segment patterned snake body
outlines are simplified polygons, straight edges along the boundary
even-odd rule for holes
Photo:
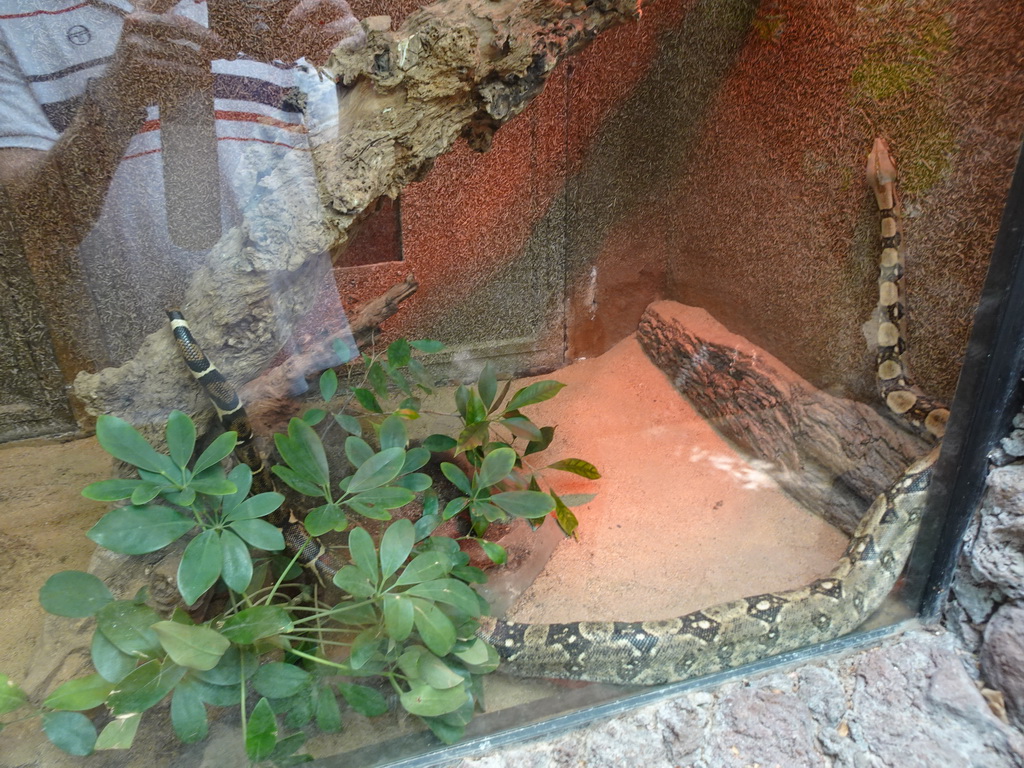
[[[575,622],[559,624],[526,624],[483,618],[478,635],[494,646],[501,657],[503,670],[518,675],[635,684],[672,682],[716,672],[787,651],[830,640],[855,629],[884,601],[901,573],[916,537],[939,447],[912,465],[883,493],[876,498],[857,527],[845,553],[827,575],[795,590],[747,596],[667,620],[636,622]],[[920,392],[909,378],[903,355],[906,350],[902,293],[903,259],[899,252],[900,235],[894,209],[895,168],[883,140],[877,139],[869,158],[867,174],[880,212],[882,246],[879,277],[877,373],[880,393],[888,408],[918,430],[941,438],[949,411]]]

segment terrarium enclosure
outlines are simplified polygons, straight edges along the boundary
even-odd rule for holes
[[[334,52],[297,68],[266,40],[280,22],[260,3],[183,3],[172,10],[231,38],[211,77],[163,102],[115,99],[130,131],[105,112],[127,3],[26,2],[0,20],[0,98],[17,120],[0,121],[0,240],[6,284],[1,303],[0,408],[2,631],[0,673],[25,692],[1,698],[0,766],[289,764],[280,742],[300,732],[317,764],[377,765],[436,754],[448,744],[514,730],[648,694],[636,684],[695,679],[917,616],[926,584],[898,579],[913,533],[882,534],[890,516],[918,516],[942,429],[927,419],[953,400],[1011,181],[1024,123],[1024,8],[1012,3],[663,0],[648,3],[461,0],[353,3]],[[132,429],[171,458],[179,478],[165,488]],[[942,520],[931,515],[914,568],[927,572]],[[194,516],[202,530],[136,539],[157,515],[175,530]],[[261,553],[240,555],[224,541],[282,552],[260,582]],[[133,615],[141,646],[112,629],[110,609]],[[199,485],[187,421],[211,458]],[[256,440],[232,452],[219,434],[251,426]],[[105,162],[89,130],[121,142]],[[287,494],[273,511],[241,497]],[[90,573],[62,585],[50,576],[67,570]],[[88,694],[60,686],[89,674]],[[209,378],[209,360],[226,376],[228,391]],[[491,604],[474,612],[469,583]],[[239,392],[249,417],[240,421],[230,390]],[[345,624],[361,600],[377,607]],[[327,492],[309,478],[323,462]],[[131,688],[147,663],[158,673]],[[98,150],[74,157],[76,139]],[[104,161],[109,174],[76,170]]]

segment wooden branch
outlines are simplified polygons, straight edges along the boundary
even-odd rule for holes
[[[864,404],[820,392],[779,361],[741,337],[731,334],[704,310],[665,301],[650,304],[639,324],[638,337],[643,348],[703,417],[731,442],[771,466],[770,472],[787,493],[846,533],[852,532],[868,503],[928,448],[923,440],[897,427]]]
[[[307,389],[306,379],[320,374],[328,368],[342,364],[333,348],[336,341],[346,342],[349,334],[354,338],[357,348],[363,350],[370,346],[382,323],[398,311],[400,303],[414,294],[418,288],[418,283],[411,273],[405,280],[394,285],[383,294],[364,305],[351,320],[347,327],[337,331],[323,331],[317,338],[308,340],[303,345],[304,351],[243,386],[239,393],[242,402],[248,404],[247,409],[257,434],[267,435],[283,429],[289,418],[297,413],[302,405],[289,395],[299,395]]]

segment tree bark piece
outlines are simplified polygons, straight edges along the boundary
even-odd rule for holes
[[[663,300],[650,305],[641,320],[638,331],[639,342],[650,357],[671,379],[676,387],[715,428],[744,451],[770,464],[770,472],[788,494],[846,533],[852,532],[870,500],[883,490],[928,446],[923,440],[900,429],[865,404],[822,393],[769,354],[728,331],[703,310]]]

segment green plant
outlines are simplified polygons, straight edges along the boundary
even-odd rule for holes
[[[238,706],[247,758],[283,767],[310,759],[298,753],[309,723],[328,733],[342,728],[342,702],[361,715],[376,716],[388,710],[386,690],[446,743],[459,739],[482,698],[482,676],[498,667],[496,651],[473,634],[489,606],[469,585],[487,581],[455,539],[433,534],[443,520],[465,509],[473,518],[473,535],[497,563],[505,558],[500,545],[480,539],[490,521],[522,516],[538,523],[552,511],[569,532],[566,502],[541,488],[523,458],[549,444],[554,430],[535,427],[518,409],[553,396],[562,385],[545,381],[523,388],[502,408],[509,386],[498,398],[492,369],[487,365],[474,387],[458,387],[455,404],[462,423],[457,437],[434,434],[421,446],[410,446],[405,422],[425,415],[418,394],[432,391],[425,370],[410,350],[436,351],[436,342],[392,342],[382,359],[366,355],[360,380],[346,388],[336,413],[329,410],[341,386],[335,371],[327,371],[319,382],[326,408],[309,410],[274,438],[281,461],[272,470],[295,494],[286,508],[308,510],[304,524],[311,535],[346,530],[347,563],[334,573],[332,592],[299,580],[298,557],[266,556],[286,548],[281,529],[267,521],[287,501],[281,492],[251,493],[254,475],[245,463],[224,470],[238,438],[233,431],[221,435],[196,456],[196,426],[183,412],[172,412],[165,427],[166,454],[156,450],[130,424],[110,415],[98,418],[97,437],[104,450],[136,469],[137,477],[93,482],[82,493],[92,499],[118,503],[87,534],[93,541],[118,553],[153,553],[188,535],[176,577],[185,606],[207,606],[191,613],[179,607],[166,617],[148,604],[146,592],[120,600],[94,575],[70,570],[52,576],[40,592],[41,605],[52,614],[96,622],[90,650],[96,673],[61,684],[36,708],[9,678],[0,676],[0,715],[41,716],[43,731],[59,748],[76,755],[130,746],[143,713],[169,697],[174,732],[186,743],[206,737],[209,707]],[[466,454],[469,473],[446,461],[440,467],[461,493],[442,509],[427,467],[438,450]],[[335,424],[344,430],[345,469],[332,471],[322,437]],[[578,459],[546,466],[592,477],[597,471]],[[392,518],[392,512],[419,498],[423,507],[416,520]],[[362,518],[380,521],[375,535],[352,521]],[[491,439],[491,431],[504,428],[513,436],[508,442]],[[532,437],[519,453],[514,439]]]

